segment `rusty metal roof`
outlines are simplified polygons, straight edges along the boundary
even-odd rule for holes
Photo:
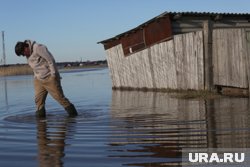
[[[165,12],[161,14],[136,27],[132,29],[108,39],[98,42],[98,44],[101,43],[103,44],[107,42],[119,39],[123,36],[127,35],[136,31],[144,27],[150,23],[163,17],[167,16],[167,15],[180,17],[183,16],[190,16],[205,17],[209,17],[214,18],[219,16],[226,17],[224,16],[231,17],[246,17],[244,18],[250,21],[250,13],[226,13],[208,12]]]

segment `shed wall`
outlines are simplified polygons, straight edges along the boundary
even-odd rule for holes
[[[149,88],[153,88],[153,83],[152,74],[150,68],[148,52],[150,50],[146,49],[144,50],[136,53],[131,56],[125,57],[123,53],[122,45],[119,45],[107,50],[107,60],[112,80],[113,87],[126,87],[141,88],[145,87]]]
[[[244,29],[218,29],[213,31],[213,63],[214,69],[213,73],[214,79],[214,84],[217,85],[236,87],[243,88],[248,88],[248,78],[247,73],[248,63],[247,65],[248,60],[247,58],[248,54],[247,53],[246,34]]]
[[[195,90],[204,89],[203,44],[203,36],[202,31],[198,31],[180,35],[176,35],[172,40],[155,45],[144,50],[133,54],[131,56],[125,57],[121,45],[118,45],[106,50],[107,54],[107,59],[110,70],[111,77],[112,79],[113,87],[121,87],[144,88],[155,88],[162,89],[160,88],[182,89],[186,90],[191,89]]]

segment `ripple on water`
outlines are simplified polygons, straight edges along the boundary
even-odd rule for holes
[[[69,118],[64,110],[54,110],[48,113],[47,119],[36,119],[34,114],[25,113],[6,117],[0,123],[0,131],[2,135],[0,141],[3,145],[3,150],[0,155],[7,158],[20,155],[21,153],[26,163],[30,163],[27,159],[35,159],[37,163],[41,164],[59,166],[58,164],[70,164],[70,166],[81,166],[81,161],[86,166],[100,166],[102,163],[108,166],[120,166],[124,165],[139,166],[163,166],[166,164],[177,164],[181,159],[181,148],[206,148],[212,146],[211,144],[222,144],[230,146],[232,137],[235,144],[248,144],[249,132],[248,123],[246,122],[240,126],[224,126],[226,122],[213,116],[207,118],[207,111],[197,108],[197,112],[192,113],[193,107],[187,111],[183,108],[180,110],[159,110],[149,111],[145,112],[145,106],[143,111],[138,109],[116,107],[110,110],[106,107],[96,105],[96,107],[83,107],[78,117],[73,118]],[[233,118],[238,117],[243,117],[237,113]],[[223,119],[228,118],[228,115],[223,114]],[[214,127],[216,122],[218,127]],[[244,110],[241,114],[245,114]],[[217,142],[218,138],[221,142]],[[27,166],[35,166],[27,164]],[[97,163],[94,162],[98,159]]]
[[[38,162],[41,166],[51,164],[55,166],[59,166],[65,162],[74,166],[80,166],[81,162],[86,162],[83,164],[90,164],[96,166],[103,164],[107,166],[136,165],[155,164],[156,166],[165,162],[172,161],[176,161],[175,157],[165,158],[178,150],[174,148],[175,151],[166,152],[163,148],[168,146],[171,141],[165,142],[156,139],[164,139],[164,129],[159,125],[164,121],[155,116],[150,121],[141,117],[115,119],[111,118],[107,112],[99,109],[90,109],[80,113],[78,117],[74,118],[70,118],[61,111],[50,112],[45,119],[36,119],[34,114],[26,113],[5,117],[0,126],[4,126],[6,137],[5,139],[1,138],[0,141],[3,141],[5,146],[0,154],[0,156],[5,156],[7,160],[2,161],[1,164],[6,164],[10,157],[14,157],[21,155],[27,166],[36,166],[33,161]],[[20,157],[12,161],[20,162]],[[97,158],[100,163],[94,163]],[[156,124],[151,127],[152,121]],[[36,155],[32,154],[35,152],[39,153]],[[18,150],[14,145],[19,146]],[[5,154],[6,150],[10,153]],[[170,121],[170,125],[174,123]],[[176,132],[171,133],[176,134]]]

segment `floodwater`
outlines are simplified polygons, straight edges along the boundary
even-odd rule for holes
[[[38,166],[45,167],[49,166],[100,167],[139,166],[176,166],[181,164],[181,149],[186,148],[245,148],[250,147],[250,121],[249,100],[245,98],[223,98],[212,100],[197,100],[177,99],[166,93],[154,92],[118,91],[112,91],[108,68],[101,69],[87,69],[62,73],[62,84],[65,94],[75,105],[79,112],[79,116],[75,118],[69,118],[63,108],[49,96],[46,102],[47,116],[45,120],[36,120],[35,113],[33,82],[32,76],[20,76],[0,77],[0,166],[9,167],[21,166],[30,167]]]

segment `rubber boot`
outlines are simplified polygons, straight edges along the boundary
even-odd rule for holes
[[[36,117],[39,118],[45,118],[46,116],[46,114],[45,107],[40,108],[42,109],[36,111]]]
[[[74,105],[72,104],[67,107],[65,109],[70,117],[73,117],[78,115],[77,111],[76,110]]]

